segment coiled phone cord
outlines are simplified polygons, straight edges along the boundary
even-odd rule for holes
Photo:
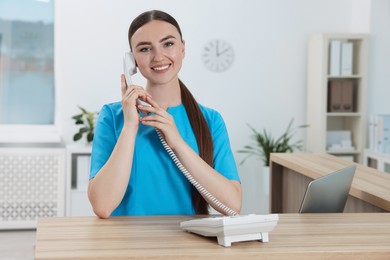
[[[164,138],[163,135],[159,129],[155,128],[155,129],[162,144],[165,149],[175,164],[188,180],[196,189],[210,201],[212,202],[212,204],[221,209],[229,215],[234,216],[238,215],[238,213],[233,210],[225,205],[221,202],[205,189],[202,185],[198,183],[188,171],[182,164],[172,149],[167,143]]]

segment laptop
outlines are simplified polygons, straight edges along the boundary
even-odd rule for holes
[[[347,200],[354,175],[356,169],[356,165],[352,165],[331,173],[327,175],[312,181],[308,185],[298,213],[342,213],[344,209]]]

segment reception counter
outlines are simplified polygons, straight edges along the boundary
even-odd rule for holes
[[[303,197],[308,183],[313,180],[345,167],[353,163],[327,154],[299,153],[295,154],[287,153],[273,153],[270,160],[271,184],[270,212],[275,213],[294,213],[298,212]],[[349,197],[344,212],[386,212],[390,211],[390,174],[383,172],[358,164],[350,191]]]
[[[271,154],[271,171],[272,213],[279,213],[278,225],[269,234],[269,242],[252,241],[233,243],[231,247],[219,246],[215,237],[208,238],[180,230],[180,222],[201,216],[180,216],[112,217],[108,219],[100,219],[96,217],[54,217],[38,219],[35,253],[35,260],[60,259],[225,259],[304,259],[390,259],[390,212],[390,179],[390,175],[358,164],[345,212],[362,212],[356,213],[309,214],[297,214],[298,209],[308,182],[351,164],[351,163],[329,155],[319,154]]]
[[[218,245],[216,237],[208,238],[182,231],[179,225],[181,221],[188,220],[196,216],[160,216],[138,217],[113,217],[109,219],[100,219],[96,217],[64,217],[42,218],[38,219],[35,255],[35,260],[62,259],[173,259],[268,259],[309,259],[355,259],[390,259],[390,213],[340,213],[336,214],[279,214],[279,220],[277,226],[269,234],[269,243],[254,241],[233,243],[231,247],[225,247]]]

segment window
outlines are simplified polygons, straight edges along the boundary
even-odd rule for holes
[[[51,139],[50,134],[55,128],[55,96],[54,73],[54,6],[52,0],[1,0],[0,5],[0,134],[7,138],[1,142],[17,141],[38,142]],[[9,134],[14,135],[18,132],[23,132],[24,139],[19,136],[14,140],[9,138]],[[37,138],[38,134],[42,137]]]

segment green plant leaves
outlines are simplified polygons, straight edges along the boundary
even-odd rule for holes
[[[265,166],[269,166],[271,153],[277,153],[292,152],[296,150],[301,150],[303,147],[303,141],[301,140],[292,143],[292,139],[295,133],[295,130],[308,127],[308,125],[299,125],[296,129],[292,129],[292,126],[294,119],[291,119],[285,131],[279,138],[275,139],[270,132],[264,129],[260,132],[258,131],[248,124],[246,125],[251,129],[252,133],[251,138],[255,141],[254,145],[246,145],[243,149],[238,151],[238,153],[243,153],[248,155],[239,163],[243,164],[249,157],[254,156],[259,158],[263,161]]]
[[[97,112],[90,112],[85,109],[85,108],[78,106],[82,113],[72,116],[72,119],[74,119],[76,125],[82,125],[78,132],[73,136],[73,140],[76,141],[82,139],[83,135],[86,134],[86,139],[88,143],[93,142],[95,124],[95,120],[98,114]]]
[[[81,133],[77,133],[73,136],[73,140],[76,141],[80,140],[82,138],[82,134]]]
[[[94,135],[94,133],[93,132],[89,132],[87,135],[87,140],[88,142],[92,142]]]

